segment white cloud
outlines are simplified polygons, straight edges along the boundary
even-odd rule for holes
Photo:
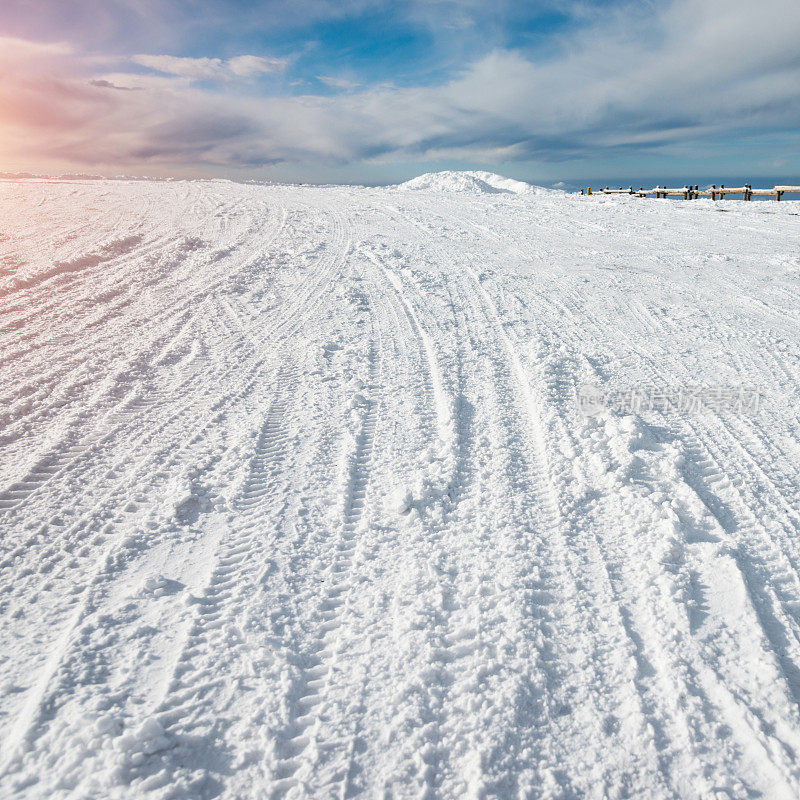
[[[185,77],[198,78],[215,78],[220,76],[223,70],[223,62],[216,58],[195,58],[177,57],[166,55],[135,55],[130,58],[134,63],[159,72]]]
[[[229,80],[283,69],[283,62],[245,55],[229,60],[136,55],[135,62],[162,74],[100,74],[86,64],[75,66],[64,52],[64,65],[74,65],[37,84],[30,68],[23,79],[0,82],[0,128],[7,107],[6,124],[17,132],[8,147],[29,158],[56,157],[83,165],[188,167],[214,164],[245,167],[281,162],[415,161],[451,158],[480,161],[551,160],[653,152],[741,130],[756,132],[800,129],[800,4],[791,0],[674,0],[653,6],[637,4],[599,18],[561,39],[559,54],[538,63],[522,52],[498,49],[468,65],[453,79],[440,85],[397,88],[389,86],[356,89],[327,74],[319,79],[353,90],[332,96],[252,97],[198,86],[197,79]],[[135,92],[114,91],[102,81],[119,88],[140,88]]]
[[[243,77],[247,77],[281,71],[286,68],[286,60],[282,59],[261,57],[250,55],[242,55],[230,59],[224,64],[232,74]]]
[[[0,36],[0,63],[5,68],[26,69],[32,63],[43,65],[73,54],[72,46],[64,42],[36,42],[18,38]]]
[[[317,79],[331,88],[343,90],[352,90],[357,88],[361,85],[358,82],[344,78],[335,76],[319,75],[318,74]]]
[[[286,67],[286,60],[249,55],[242,55],[225,60],[218,58],[197,58],[139,54],[131,57],[131,61],[152,70],[172,75],[195,79],[231,79],[237,77],[249,77],[281,71]]]

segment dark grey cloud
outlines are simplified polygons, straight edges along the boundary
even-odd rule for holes
[[[132,87],[118,86],[107,80],[101,79],[93,79],[88,81],[89,85],[100,88],[104,88],[121,91],[134,91],[141,90],[141,87]]]

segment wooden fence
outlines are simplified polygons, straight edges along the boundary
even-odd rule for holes
[[[614,189],[607,187],[594,191],[589,187],[581,191],[581,195],[599,195],[626,194],[638,197],[653,196],[657,198],[666,198],[672,196],[677,196],[686,199],[695,199],[701,197],[709,197],[713,200],[724,199],[726,195],[736,195],[741,194],[743,200],[749,201],[755,196],[773,197],[779,202],[784,194],[800,194],[800,186],[776,186],[770,189],[753,189],[749,184],[739,187],[713,186],[707,189],[700,189],[698,185],[673,188],[658,186],[652,189],[635,188],[631,187]]]

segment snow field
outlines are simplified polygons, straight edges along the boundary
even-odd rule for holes
[[[798,387],[800,376],[800,218],[797,204],[677,203],[524,191],[497,175],[430,176],[387,189],[244,186],[222,181],[161,183],[12,181],[0,183],[0,364],[0,517],[0,794],[15,797],[213,797],[792,798],[800,794],[800,507]],[[760,413],[649,411],[581,416],[575,387],[587,383],[610,387],[719,385],[760,387]]]

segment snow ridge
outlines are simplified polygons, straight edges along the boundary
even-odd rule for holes
[[[419,190],[449,192],[456,192],[468,194],[540,194],[551,193],[555,191],[485,171],[442,171],[423,174],[400,184],[396,188],[403,190]]]

